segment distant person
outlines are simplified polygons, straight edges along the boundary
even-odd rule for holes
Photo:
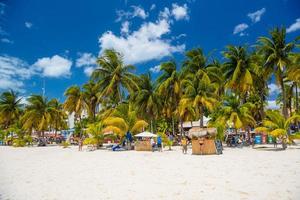
[[[151,138],[150,141],[152,147],[152,151],[154,151],[155,146],[155,142],[153,138]]]
[[[160,152],[162,152],[162,140],[161,136],[158,136],[157,141],[157,145],[159,153]]]
[[[83,139],[81,138],[80,137],[78,142],[79,150],[80,151],[82,151],[83,143]]]
[[[274,137],[274,148],[277,148],[277,139],[278,138]]]
[[[183,154],[187,154],[187,150],[188,140],[187,141],[186,137],[183,137],[181,141],[182,149]]]

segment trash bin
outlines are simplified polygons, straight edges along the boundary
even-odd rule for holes
[[[268,135],[268,142],[269,144],[273,144],[273,137],[270,135]]]
[[[262,140],[262,139],[261,135],[256,135],[255,138],[255,144],[261,144]]]

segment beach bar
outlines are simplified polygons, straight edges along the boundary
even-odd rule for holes
[[[137,141],[135,141],[135,145],[134,146],[136,147],[134,147],[136,151],[152,151],[152,147],[150,139],[158,136],[154,134],[149,132],[144,132],[140,133],[134,136],[137,138]]]
[[[192,154],[195,155],[210,155],[217,154],[217,151],[215,141],[216,129],[214,128],[204,128],[194,127],[189,130],[189,137],[192,138]]]

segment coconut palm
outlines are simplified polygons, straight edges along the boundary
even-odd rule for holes
[[[286,28],[275,28],[270,31],[270,37],[260,37],[258,40],[260,52],[264,57],[265,62],[264,66],[269,74],[274,73],[277,81],[281,88],[283,96],[282,97],[283,107],[282,111],[285,118],[289,117],[288,116],[287,107],[287,102],[284,81],[284,74],[287,68],[289,67],[290,63],[289,55],[294,47],[294,42],[286,43]]]
[[[161,64],[161,71],[163,72],[161,76],[157,78],[157,83],[158,85],[157,90],[158,94],[162,97],[162,112],[168,119],[172,118],[173,136],[175,133],[175,129],[174,116],[175,110],[176,110],[180,100],[182,93],[180,84],[181,80],[181,76],[179,71],[177,71],[177,69],[175,61],[169,61]]]
[[[211,83],[211,82],[207,74],[201,70],[200,70],[194,75],[190,74],[182,81],[182,85],[184,94],[181,101],[194,106],[195,112],[200,119],[200,127],[203,127],[203,123],[204,111],[206,109],[210,111],[212,111],[214,107],[215,107],[217,102],[216,98],[217,88],[216,84]]]
[[[186,75],[191,73],[193,74],[195,73],[199,70],[203,70],[206,66],[206,57],[205,57],[201,48],[196,48],[186,52],[185,54],[186,58],[184,62],[183,63],[183,74],[187,74]]]
[[[99,98],[107,97],[111,97],[110,99],[117,104],[123,101],[124,94],[127,92],[132,93],[133,91],[138,89],[137,81],[137,77],[131,71],[135,69],[135,67],[131,65],[125,65],[122,58],[121,54],[112,49],[108,49],[103,52],[102,56],[96,61],[99,65],[92,74],[92,79],[98,81],[100,91]]]
[[[68,112],[70,114],[74,113],[75,115],[75,119],[81,121],[81,117],[82,113],[86,106],[84,101],[84,97],[82,92],[78,86],[75,85],[70,87],[65,91],[64,95],[66,96],[66,99],[63,106],[64,110]]]
[[[99,92],[99,85],[94,82],[90,80],[89,82],[83,85],[83,89],[82,93],[84,101],[86,105],[88,115],[91,120],[92,118],[94,122],[96,119],[96,111],[99,100],[97,95]]]
[[[295,109],[298,114],[299,110],[299,96],[298,91],[300,83],[300,54],[298,53],[291,53],[290,56],[291,61],[292,61],[291,65],[288,70],[287,73],[288,79],[292,81],[293,82],[293,86],[295,89]]]
[[[22,99],[17,93],[12,90],[11,90],[7,92],[3,92],[0,97],[0,122],[3,126],[5,130],[6,129],[20,117],[22,109],[22,105],[21,103]]]
[[[287,134],[289,133],[290,124],[294,122],[295,120],[299,120],[300,119],[300,115],[294,115],[286,120],[279,112],[279,111],[272,110],[268,110],[267,112],[266,110],[266,117],[263,121],[262,126],[255,129],[256,131],[265,132],[275,137],[276,138],[287,138],[290,140],[297,137],[299,138],[299,134],[300,133],[291,135]],[[285,141],[284,139],[282,144],[284,149],[286,148]]]
[[[134,104],[137,109],[138,113],[142,113],[139,115],[149,119],[150,119],[151,123],[151,127],[150,127],[152,132],[154,131],[153,126],[153,124],[158,114],[161,107],[161,105],[160,98],[155,89],[155,87],[154,83],[152,83],[151,79],[151,75],[152,74],[148,73],[146,74],[142,74],[140,77],[139,87],[140,89],[139,91],[134,98]]]
[[[218,116],[214,118],[216,122],[225,126],[229,126],[235,129],[236,133],[238,129],[242,128],[246,128],[250,126],[254,126],[255,124],[255,120],[252,116],[250,110],[253,104],[249,103],[241,104],[240,101],[239,97],[236,95],[232,94],[229,96],[224,97],[224,105],[219,109],[217,111]]]
[[[49,105],[51,108],[51,120],[50,124],[53,129],[54,127],[55,133],[55,138],[57,134],[58,129],[59,130],[62,130],[67,128],[67,125],[66,121],[67,117],[66,113],[63,109],[63,104],[61,104],[58,100],[54,98],[49,101]]]
[[[111,131],[117,134],[118,136],[123,137],[127,132],[131,132],[132,134],[136,134],[144,129],[148,126],[147,122],[137,117],[137,113],[130,104],[126,103],[122,103],[117,106],[114,110],[112,114],[107,118],[103,122],[106,127],[104,131],[107,132],[107,131]]]
[[[245,98],[245,94],[251,90],[253,83],[253,73],[251,67],[251,58],[249,54],[247,52],[246,48],[239,46],[239,47],[228,45],[225,52],[223,52],[224,57],[227,59],[227,63],[226,61],[223,66],[224,74],[226,82],[226,87],[232,89],[235,93],[240,94]]]
[[[35,130],[44,137],[44,131],[48,130],[49,127],[53,119],[53,116],[55,116],[54,112],[54,108],[51,106],[52,102],[50,102],[44,97],[40,95],[32,95],[26,100],[28,101],[28,105],[26,107],[24,115],[23,115],[21,120],[23,124],[23,127],[30,132],[34,129]]]

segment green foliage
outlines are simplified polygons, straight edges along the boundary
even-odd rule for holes
[[[14,139],[12,144],[14,148],[15,147],[24,147],[26,144],[25,140],[20,138],[16,139]]]
[[[64,148],[68,148],[70,145],[70,143],[66,141],[65,141],[61,143],[61,146]]]

